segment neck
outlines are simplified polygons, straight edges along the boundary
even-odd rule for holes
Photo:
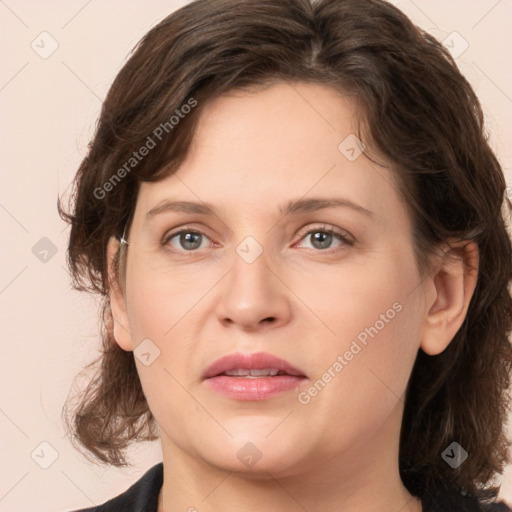
[[[159,498],[158,512],[176,512],[180,511],[197,512],[238,512],[242,510],[273,512],[313,512],[327,510],[342,510],[346,512],[397,512],[422,512],[421,501],[409,493],[400,479],[398,463],[399,429],[402,413],[401,407],[397,406],[386,422],[373,436],[360,435],[359,440],[342,454],[335,454],[327,461],[325,457],[300,471],[281,473],[271,470],[257,474],[227,471],[187,454],[162,433],[162,445],[164,457],[164,479]]]

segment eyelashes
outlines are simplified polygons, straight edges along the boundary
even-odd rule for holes
[[[347,233],[330,226],[320,225],[308,229],[299,233],[299,241],[309,238],[313,247],[307,248],[319,253],[332,253],[332,243],[338,241],[339,245],[333,248],[339,247],[342,250],[354,244],[353,238]],[[172,253],[199,253],[200,250],[208,247],[208,245],[203,246],[204,239],[211,240],[208,236],[200,230],[186,226],[180,229],[165,235],[161,244]],[[311,235],[316,235],[312,239]]]

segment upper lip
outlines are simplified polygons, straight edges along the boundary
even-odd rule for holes
[[[249,354],[237,353],[230,354],[220,358],[213,362],[204,372],[203,377],[205,379],[217,376],[225,372],[240,369],[277,369],[288,375],[306,377],[303,372],[286,361],[273,355],[262,352]]]

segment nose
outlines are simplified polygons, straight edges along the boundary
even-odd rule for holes
[[[222,282],[219,299],[216,310],[218,320],[226,326],[236,326],[245,331],[281,327],[290,321],[291,313],[291,293],[284,283],[286,279],[280,274],[279,265],[270,263],[264,250],[254,261],[250,262],[237,253],[234,254],[233,263],[231,270]]]

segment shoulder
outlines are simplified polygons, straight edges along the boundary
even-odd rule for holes
[[[470,495],[464,495],[456,491],[451,491],[453,492],[424,496],[422,500],[423,508],[423,512],[512,512],[508,505],[501,501],[491,502],[483,502],[475,497]]]
[[[84,509],[76,510],[76,512],[157,512],[158,501],[158,497],[163,481],[163,463],[158,463],[147,471],[144,475],[123,493],[115,497],[100,505]]]

